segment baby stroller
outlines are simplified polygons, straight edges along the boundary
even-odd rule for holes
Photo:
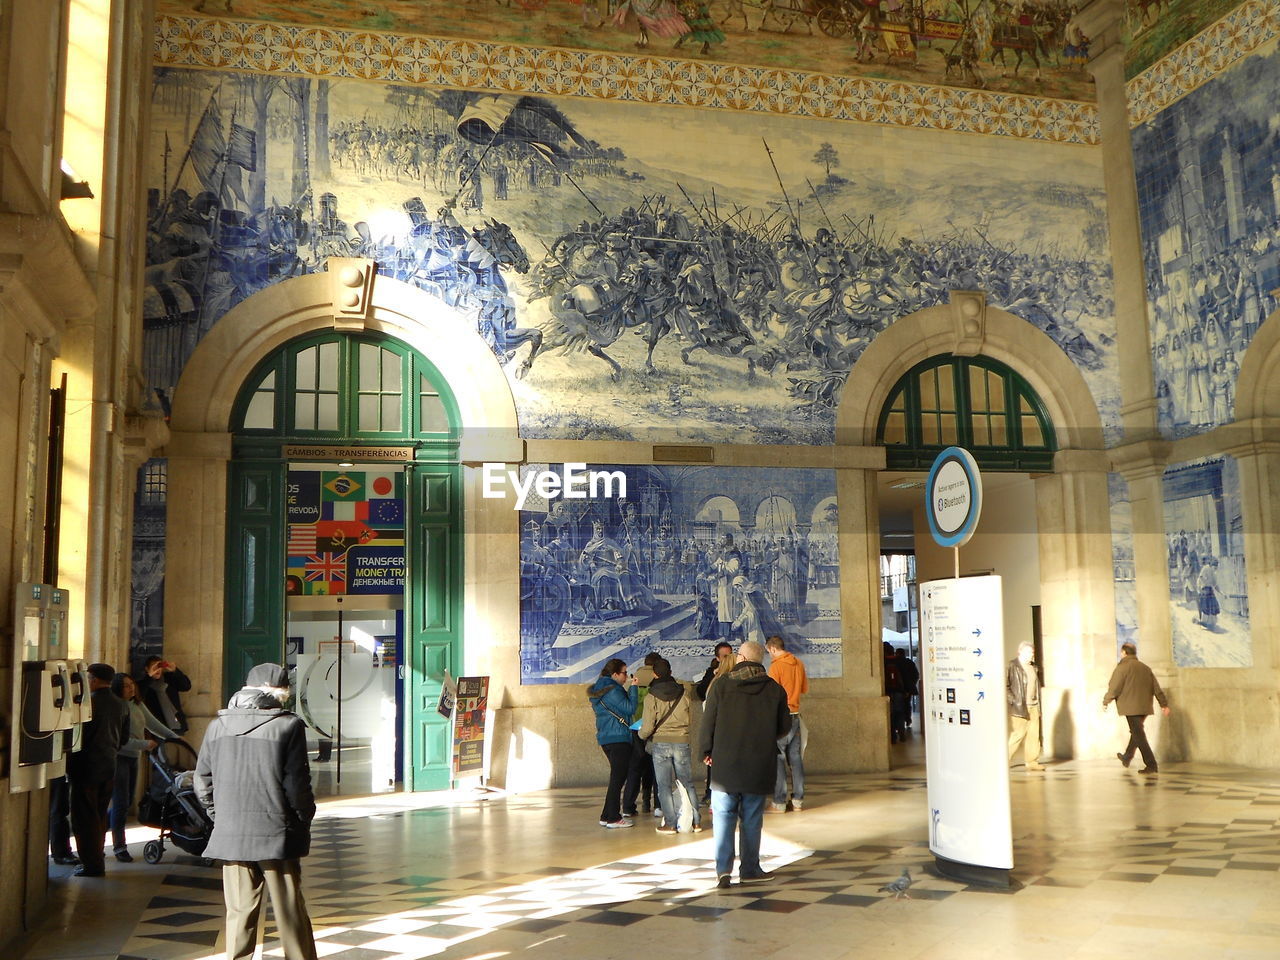
[[[162,747],[150,752],[151,775],[149,788],[138,804],[138,819],[142,824],[159,829],[160,836],[144,844],[143,859],[150,864],[158,863],[163,857],[166,839],[193,856],[202,856],[213,827],[211,820],[195,796],[193,785],[193,771],[168,762]],[[193,748],[183,740],[169,740],[168,744],[176,744],[181,754],[189,754],[194,764],[196,754]]]

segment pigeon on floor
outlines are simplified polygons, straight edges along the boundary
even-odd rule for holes
[[[879,892],[890,892],[894,894],[894,899],[899,899],[905,896],[907,899],[911,899],[907,891],[914,881],[910,875],[908,868],[904,867],[901,875],[896,879],[878,888]]]

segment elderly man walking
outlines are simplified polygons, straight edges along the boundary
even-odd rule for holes
[[[197,761],[194,789],[215,824],[204,855],[223,862],[223,889],[227,909],[226,952],[227,960],[245,960],[254,954],[264,884],[270,896],[286,960],[317,960],[312,928],[301,888],[300,859],[309,853],[311,823],[316,810],[309,769],[303,720],[282,706],[290,698],[288,670],[277,664],[260,664],[250,670],[244,688],[237,692],[209,726]]]
[[[1170,712],[1167,699],[1150,667],[1138,660],[1135,646],[1129,642],[1121,646],[1122,658],[1113,672],[1103,703],[1103,710],[1114,700],[1118,713],[1126,718],[1130,732],[1130,739],[1124,752],[1116,754],[1124,767],[1128,768],[1135,752],[1140,751],[1145,765],[1140,772],[1144,774],[1154,774],[1158,772],[1156,759],[1146,736],[1144,726],[1146,717],[1153,714],[1152,697],[1159,702],[1163,715],[1167,717]]]
[[[700,729],[700,748],[705,763],[711,767],[712,785],[711,807],[715,834],[716,868],[719,888],[729,888],[735,854],[735,835],[740,833],[739,878],[742,883],[764,882],[773,878],[760,864],[760,846],[765,803],[775,788],[777,741],[790,731],[791,719],[785,690],[767,674],[763,662],[764,650],[758,642],[748,641],[740,645],[735,668],[710,686]]]

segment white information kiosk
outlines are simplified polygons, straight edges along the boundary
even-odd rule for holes
[[[943,450],[932,467],[926,489],[928,520],[936,542],[957,549],[956,578],[926,582],[920,585],[920,621],[923,689],[922,714],[925,730],[930,849],[940,874],[964,881],[1007,887],[1013,864],[1010,809],[1001,579],[997,576],[959,578],[958,549],[974,533],[981,510],[981,479],[976,463],[966,450],[954,447]]]

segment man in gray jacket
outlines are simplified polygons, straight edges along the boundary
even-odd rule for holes
[[[1136,750],[1140,751],[1145,765],[1140,772],[1144,774],[1158,773],[1157,761],[1146,737],[1144,726],[1146,717],[1153,713],[1152,702],[1153,696],[1159,703],[1165,717],[1170,713],[1166,696],[1150,668],[1137,658],[1135,645],[1126,643],[1121,646],[1122,658],[1114,670],[1103,703],[1103,710],[1114,700],[1118,713],[1125,717],[1130,731],[1130,738],[1125,751],[1116,756],[1127,769]]]
[[[227,914],[227,960],[251,958],[254,952],[264,883],[270,896],[286,960],[317,960],[312,928],[301,889],[300,859],[309,853],[310,825],[316,810],[308,764],[303,720],[282,707],[289,697],[288,671],[278,664],[262,664],[251,668],[244,686],[210,724],[199,755],[194,785],[197,797],[215,822],[204,856],[223,861],[223,883]]]

